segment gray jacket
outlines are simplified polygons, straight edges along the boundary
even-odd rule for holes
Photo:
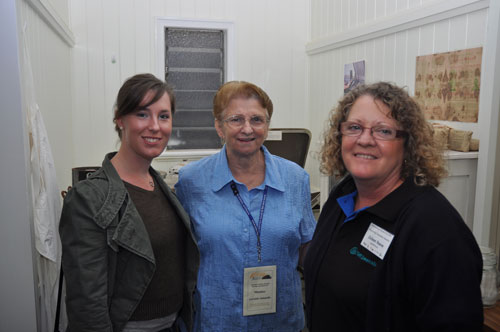
[[[141,299],[155,271],[155,259],[147,231],[122,181],[110,161],[114,153],[106,155],[101,168],[84,181],[79,182],[68,193],[65,198],[59,228],[63,248],[62,265],[66,282],[66,304],[69,324],[68,331],[121,331]],[[191,230],[189,218],[176,197],[156,172],[151,169],[153,175],[185,226],[187,235],[185,253],[186,261],[184,301],[180,314],[188,330],[192,329],[193,308],[192,301],[199,265],[199,252]]]

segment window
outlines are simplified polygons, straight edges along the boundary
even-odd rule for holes
[[[214,119],[212,113],[213,97],[220,86],[230,78],[228,43],[231,25],[227,23],[169,20],[159,20],[158,28],[161,41],[159,46],[160,52],[161,73],[160,77],[164,77],[167,82],[173,86],[176,97],[176,112],[173,119],[173,130],[168,146],[168,150],[205,149],[217,149],[221,147],[221,142],[214,128]]]

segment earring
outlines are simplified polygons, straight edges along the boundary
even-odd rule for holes
[[[121,130],[125,129],[123,127],[119,127],[120,131]]]

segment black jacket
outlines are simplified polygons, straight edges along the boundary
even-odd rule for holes
[[[480,286],[482,271],[482,257],[474,237],[458,213],[446,199],[433,187],[415,185],[412,179],[407,179],[403,184],[375,205],[361,212],[352,222],[366,222],[383,223],[383,227],[395,235],[383,261],[374,256],[368,258],[378,261],[369,281],[368,293],[366,297],[366,311],[365,319],[360,325],[362,331],[444,331],[465,332],[482,331],[483,316]],[[336,240],[345,217],[336,199],[356,190],[352,177],[347,177],[331,192],[328,200],[322,210],[314,236],[311,242],[305,259],[304,270],[306,289],[306,307],[307,323],[311,332],[316,332],[322,330],[315,327],[315,322],[311,311],[318,273],[330,243]],[[329,331],[343,331],[340,321],[338,326],[330,326]]]

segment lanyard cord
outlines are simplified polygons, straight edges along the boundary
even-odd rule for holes
[[[264,210],[267,197],[267,193],[268,187],[266,186],[264,190],[263,197],[260,209],[259,221],[258,226],[248,208],[244,202],[241,197],[234,181],[231,181],[231,185],[230,185],[234,195],[236,196],[240,203],[250,220],[254,228],[257,238],[257,243],[258,261],[261,262],[261,242],[260,238],[262,227],[262,223]]]

